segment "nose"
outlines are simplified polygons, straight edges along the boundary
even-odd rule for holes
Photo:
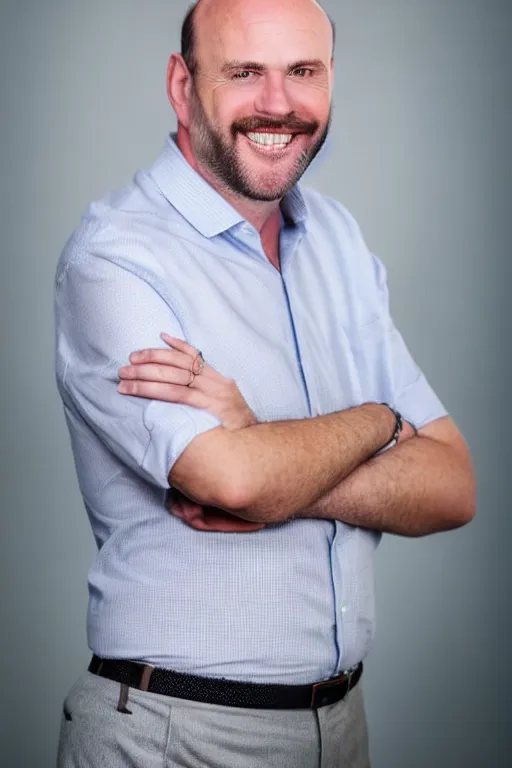
[[[260,80],[261,85],[255,103],[255,108],[260,112],[275,116],[284,116],[290,114],[293,110],[286,86],[286,76],[281,72],[267,70]]]

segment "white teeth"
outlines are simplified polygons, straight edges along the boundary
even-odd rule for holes
[[[268,146],[274,146],[283,147],[289,144],[293,140],[293,135],[289,134],[282,134],[260,133],[254,132],[247,134],[248,138],[252,141],[258,144]]]

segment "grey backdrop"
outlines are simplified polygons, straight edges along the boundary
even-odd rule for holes
[[[512,680],[507,653],[512,639],[509,611],[510,474],[509,313],[511,218],[511,111],[509,87],[512,63],[512,5],[504,0],[333,0],[324,4],[338,25],[336,108],[331,142],[308,182],[343,201],[360,222],[370,247],[387,263],[395,318],[417,359],[469,441],[479,479],[479,514],[471,527],[415,542],[387,536],[377,556],[379,634],[366,668],[365,685],[374,768],[509,766],[511,742],[508,699]],[[86,577],[94,547],[77,487],[69,443],[53,377],[52,279],[59,252],[88,202],[130,179],[134,171],[151,163],[175,122],[164,91],[168,54],[178,46],[180,22],[188,4],[174,0],[61,0],[2,0],[0,11],[0,163],[2,411],[1,507],[2,511],[1,765],[7,768],[48,768],[53,765],[63,695],[89,659],[85,641]]]

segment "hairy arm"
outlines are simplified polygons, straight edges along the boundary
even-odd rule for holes
[[[433,422],[420,430],[416,436],[376,457],[368,460],[309,508],[297,513],[296,517],[337,519],[349,524],[410,537],[421,536],[458,527],[470,521],[475,513],[475,481],[468,449],[452,420],[446,417]]]
[[[309,508],[382,447],[391,437],[394,426],[394,416],[386,406],[368,403],[348,410],[310,419],[258,424],[234,431],[220,427],[195,438],[174,465],[169,475],[169,483],[197,503],[225,509],[243,519],[258,522],[278,522],[295,515],[301,510]]]
[[[169,477],[170,485],[197,502],[195,513],[201,517],[201,505],[228,510],[239,520],[257,523],[280,522],[294,517],[336,519],[350,524],[408,536],[418,536],[457,527],[471,521],[475,510],[475,483],[468,450],[462,437],[451,419],[444,417],[432,422],[417,433],[406,422],[398,445],[377,456],[373,455],[389,438],[393,428],[391,411],[383,405],[368,404],[342,412],[305,420],[257,424],[235,383],[207,366],[192,390],[185,386],[197,351],[184,342],[174,339],[173,343],[181,352],[181,357],[160,351],[146,351],[140,364],[122,372],[131,393],[207,408],[219,418],[224,426],[196,438],[177,461]]]

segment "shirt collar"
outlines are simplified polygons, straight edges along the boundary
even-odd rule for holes
[[[242,215],[234,208],[201,176],[195,171],[182,154],[172,134],[167,140],[160,155],[150,171],[150,175],[166,198],[181,215],[205,237],[212,238],[245,221]],[[297,184],[285,197],[280,205],[286,222],[295,225],[303,224],[307,218],[307,211],[304,199]]]

